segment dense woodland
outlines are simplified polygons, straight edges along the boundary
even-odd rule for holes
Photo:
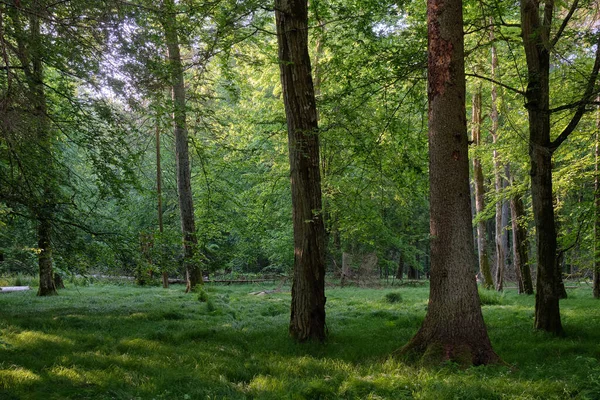
[[[430,304],[422,328],[401,352],[431,353],[432,344],[445,346],[445,358],[483,365],[501,361],[491,348],[481,313],[477,285],[499,291],[514,287],[525,296],[535,294],[534,328],[563,335],[559,305],[569,281],[591,280],[594,297],[599,297],[600,198],[598,168],[600,152],[600,53],[600,5],[593,0],[546,1],[380,1],[230,0],[92,1],[5,0],[0,3],[0,274],[39,275],[38,296],[53,295],[70,276],[104,275],[134,276],[139,284],[169,283],[169,279],[185,279],[188,293],[214,277],[288,276],[292,285],[290,333],[297,341],[326,340],[325,276],[347,283],[431,277]]]

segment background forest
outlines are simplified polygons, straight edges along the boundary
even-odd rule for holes
[[[0,117],[0,273],[36,274],[46,267],[62,278],[88,274],[135,275],[143,282],[162,273],[176,279],[184,276],[177,170],[177,130],[184,121],[189,149],[195,244],[185,252],[208,275],[289,274],[294,262],[288,151],[272,4],[249,1],[107,2],[97,1],[57,2],[33,0],[0,3]],[[327,239],[327,272],[356,277],[362,266],[369,278],[401,278],[404,270],[413,278],[428,272],[429,236],[426,67],[427,63],[426,8],[422,2],[311,1],[309,5],[309,43],[318,113],[324,220]],[[464,10],[468,116],[472,137],[474,230],[478,236],[481,269],[486,262],[491,274],[480,273],[482,284],[502,289],[504,280],[519,282],[520,290],[531,294],[531,283],[523,285],[521,270],[530,267],[535,282],[536,264],[535,234],[530,193],[526,101],[527,67],[521,35],[518,1],[466,1]],[[594,103],[587,104],[576,129],[553,155],[554,198],[562,272],[569,277],[591,277],[594,261],[595,176],[598,118]],[[598,4],[588,0],[555,6],[553,28],[563,35],[551,53],[550,88],[551,127],[561,130],[581,103],[595,58]],[[185,95],[176,97],[174,80],[181,79]],[[175,49],[181,64],[173,64]]]

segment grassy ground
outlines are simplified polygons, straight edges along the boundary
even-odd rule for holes
[[[381,399],[600,399],[600,303],[591,299],[591,289],[570,290],[570,297],[561,304],[567,338],[554,338],[532,330],[534,299],[509,292],[501,296],[492,292],[485,295],[483,310],[494,348],[510,366],[479,367],[462,370],[452,363],[439,368],[420,368],[389,359],[388,355],[406,343],[418,328],[426,312],[428,288],[376,289],[339,288],[327,290],[327,314],[330,339],[326,344],[296,345],[287,337],[290,291],[261,296],[248,293],[270,287],[250,286],[207,286],[208,302],[200,302],[198,294],[184,294],[181,285],[169,289],[95,284],[91,286],[63,290],[58,297],[37,298],[34,291],[0,295],[0,399],[236,399],[249,398],[272,399],[362,398]],[[400,293],[400,299],[389,292]]]

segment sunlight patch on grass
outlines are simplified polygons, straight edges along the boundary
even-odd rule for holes
[[[26,385],[31,384],[37,382],[41,380],[40,376],[31,371],[30,370],[15,366],[14,368],[0,370],[0,388],[9,388],[13,386],[22,385]]]
[[[73,345],[73,341],[66,338],[55,335],[45,333],[38,331],[25,331],[15,335],[12,344],[16,346],[25,347],[37,346],[50,344],[55,345]]]

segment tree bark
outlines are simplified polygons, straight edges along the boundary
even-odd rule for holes
[[[529,0],[521,0],[521,21],[522,35],[528,69],[528,84],[526,94],[526,105],[529,122],[529,151],[531,166],[531,181],[532,203],[536,228],[537,250],[537,283],[535,317],[535,328],[561,335],[563,331],[559,307],[559,280],[557,262],[557,243],[552,190],[552,152],[550,147],[549,79],[550,57],[548,44],[554,2],[548,1],[544,2],[544,14],[540,22],[540,3]]]
[[[529,265],[528,253],[529,245],[525,228],[522,223],[524,216],[524,207],[521,195],[516,193],[511,196],[510,202],[513,245],[513,261],[518,280],[518,287],[519,293],[524,293],[528,295],[533,294],[533,286],[531,277],[531,273]],[[511,176],[511,186],[513,182]]]
[[[497,89],[495,84],[492,84],[491,93],[491,132],[494,145],[493,155],[495,190],[497,198],[495,216],[495,237],[496,259],[496,264],[495,283],[497,291],[502,291],[505,265],[505,255],[503,243],[504,226],[502,218],[503,201],[500,198],[502,187],[501,164],[500,164],[498,148],[498,129],[499,123],[498,118],[497,95]],[[491,71],[492,79],[496,79],[496,73],[498,62],[496,47],[492,44],[491,50],[492,54]],[[493,28],[490,32],[490,39],[493,43],[494,39],[494,33]]]
[[[322,206],[318,127],[317,114],[308,47],[308,23],[307,0],[275,0],[275,10],[280,71],[287,123],[291,179],[294,240],[294,273],[292,289],[291,315],[289,329],[290,335],[299,342],[310,340],[322,341],[326,338],[325,321],[325,305],[326,299],[324,291],[325,257],[325,231],[322,216]]]
[[[478,250],[479,270],[483,279],[483,284],[486,289],[491,289],[493,286],[493,280],[490,268],[489,257],[487,249],[487,239],[486,224],[484,220],[480,219],[477,223],[477,240]],[[473,157],[473,171],[475,191],[475,202],[477,215],[481,214],[485,208],[484,195],[485,197],[484,179],[481,161],[478,157]],[[482,99],[481,85],[479,85],[476,92],[473,96],[472,115],[472,139],[476,147],[481,145],[482,106],[481,108]]]
[[[158,120],[157,118],[155,130],[156,152],[156,167],[157,201],[157,216],[159,231],[160,235],[164,232],[163,224],[162,196],[162,179],[161,158],[160,135],[160,129]],[[163,271],[161,275],[162,279],[162,284],[163,288],[169,288],[168,272]],[[158,266],[161,268],[163,266]]]
[[[54,282],[53,265],[51,239],[52,228],[50,219],[44,216],[40,216],[38,219],[38,246],[39,286],[37,294],[39,296],[45,296],[57,294],[56,288]]]
[[[186,118],[186,98],[182,62],[180,52],[174,0],[163,0],[163,17],[161,21],[163,26],[168,51],[170,76],[173,101],[173,113],[176,154],[177,184],[184,254],[184,263],[186,270],[186,292],[190,292],[197,284],[204,284],[201,269],[194,258],[197,248],[197,242],[192,191],[191,186],[191,176],[189,156],[188,134]]]
[[[463,364],[486,364],[498,362],[499,358],[492,349],[482,315],[475,277],[473,273],[476,263],[471,222],[471,204],[469,182],[469,168],[466,120],[462,0],[428,0],[428,69],[430,206],[431,264],[430,298],[426,317],[416,336],[401,350],[401,354],[422,356],[421,361],[437,363],[444,360],[450,360]]]

